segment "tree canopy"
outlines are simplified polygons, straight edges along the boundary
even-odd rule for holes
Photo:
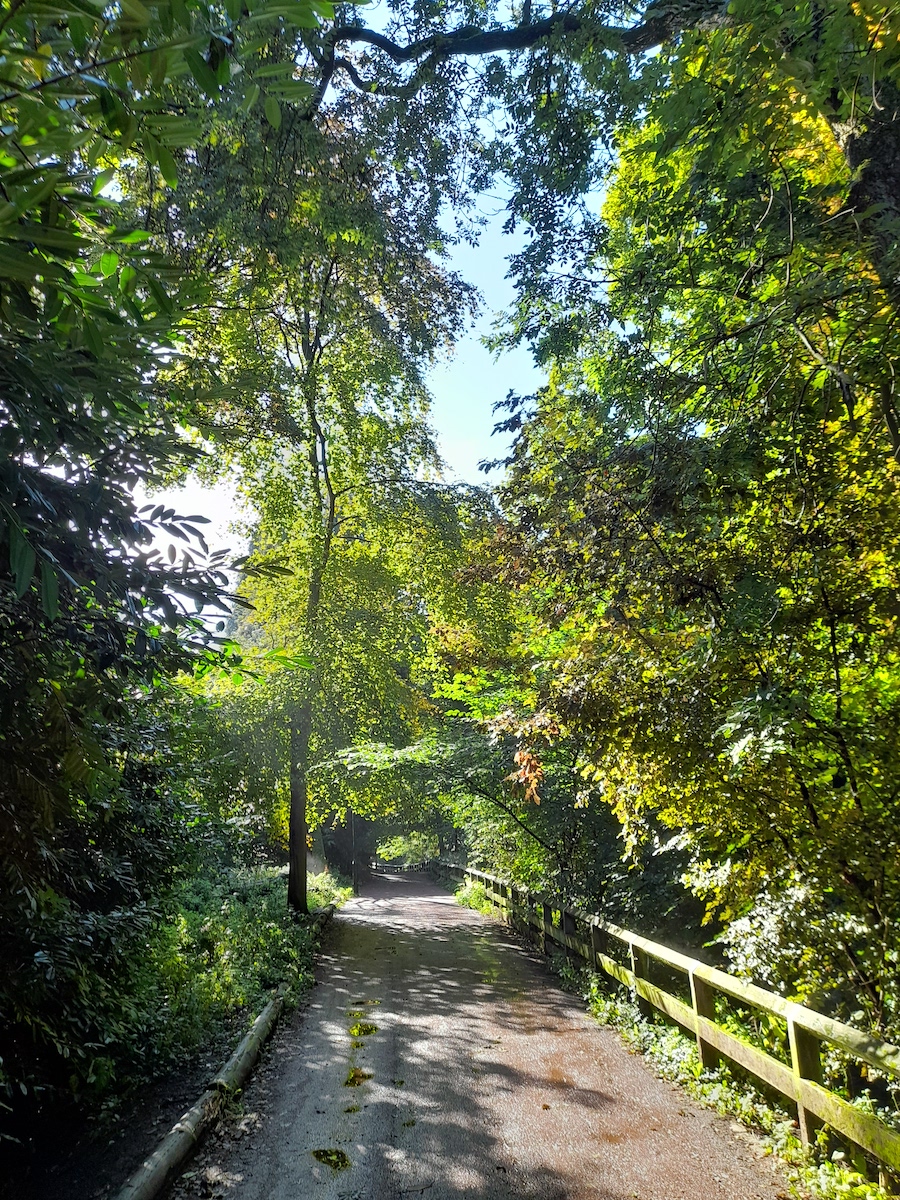
[[[874,1],[515,5],[393,2],[385,12],[315,1],[14,0],[0,17],[0,327],[0,823],[5,845],[0,931],[5,958],[1,1078],[9,1096],[103,1086],[139,1032],[135,956],[178,924],[179,886],[221,866],[286,856],[289,903],[305,908],[308,830],[364,815],[390,844],[453,845],[472,860],[651,931],[702,942],[702,900],[722,954],[748,975],[885,1032],[897,1028],[899,998],[893,930],[898,911],[898,417],[896,391],[900,161],[898,13]],[[514,442],[499,490],[447,485],[430,421],[429,370],[464,332],[479,299],[451,261],[454,243],[479,238],[478,198],[493,187],[506,194],[516,305],[494,329],[493,348],[527,347],[546,376],[536,396],[489,397]],[[208,552],[202,515],[136,498],[192,474],[230,481],[243,505],[247,553]]]

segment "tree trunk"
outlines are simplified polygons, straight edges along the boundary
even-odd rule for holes
[[[327,568],[336,524],[336,498],[329,471],[326,440],[316,413],[315,368],[319,350],[312,347],[307,333],[302,346],[302,356],[306,364],[305,403],[311,436],[308,447],[310,493],[315,499],[316,526],[313,543],[319,550],[313,559],[301,645],[305,651],[315,653],[319,613],[325,572]],[[307,813],[309,749],[312,731],[313,703],[318,693],[318,668],[301,685],[301,702],[291,719],[290,734],[291,759],[290,770],[289,868],[288,903],[295,913],[308,914],[307,879]],[[307,332],[310,323],[307,313]]]
[[[848,199],[849,207],[861,231],[872,245],[872,259],[882,285],[895,306],[900,308],[900,263],[898,259],[897,231],[900,220],[900,91],[892,83],[880,82],[870,110],[863,116],[858,115],[844,122],[832,118],[831,128],[854,176]]]
[[[291,719],[290,732],[290,805],[288,902],[291,909],[298,914],[308,914],[307,879],[307,771],[312,712],[310,702],[305,700]]]

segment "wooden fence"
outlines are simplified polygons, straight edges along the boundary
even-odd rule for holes
[[[429,860],[413,864],[395,865],[373,859],[368,861],[368,870],[375,874],[385,874],[389,873],[400,874],[411,872],[431,872],[434,866]]]
[[[900,1175],[900,1134],[877,1117],[858,1108],[823,1085],[822,1047],[836,1047],[852,1061],[865,1063],[890,1076],[900,1076],[900,1048],[643,937],[604,921],[598,916],[567,908],[476,870],[435,862],[430,867],[437,876],[481,882],[490,901],[502,917],[549,953],[555,946],[631,988],[644,1015],[657,1011],[695,1035],[700,1059],[704,1067],[714,1067],[721,1057],[741,1067],[785,1097],[796,1106],[801,1139],[808,1145],[823,1124],[872,1156],[882,1166],[881,1183],[893,1191],[893,1176]],[[717,995],[785,1022],[789,1064],[738,1036],[717,1020]],[[689,1004],[653,981],[663,974],[681,978]],[[612,956],[617,950],[624,963]]]

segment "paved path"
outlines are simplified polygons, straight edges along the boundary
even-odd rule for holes
[[[728,1123],[693,1104],[680,1090],[656,1078],[642,1060],[626,1051],[615,1034],[589,1019],[577,1001],[558,990],[538,956],[522,950],[505,927],[458,906],[448,894],[420,877],[378,877],[336,917],[322,953],[320,979],[307,1008],[277,1034],[271,1053],[245,1097],[244,1117],[210,1145],[175,1195],[246,1200],[462,1200],[777,1200],[787,1185],[749,1139],[735,1135]],[[349,1032],[358,1020],[378,1029]]]

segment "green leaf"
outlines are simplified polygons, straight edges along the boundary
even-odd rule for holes
[[[33,1],[27,6],[31,12],[35,11],[64,18],[70,18],[73,13],[81,13],[96,20],[105,6],[102,0],[62,0],[58,3],[47,2],[41,3]]]
[[[297,27],[313,29],[319,27],[320,22],[311,5],[293,0],[276,0],[276,2],[259,9],[253,15],[251,22],[257,22],[262,19],[270,19],[276,17],[282,17]]]
[[[178,182],[178,177],[176,163],[171,153],[164,145],[160,144],[157,148],[157,162],[161,173],[168,186],[174,190],[177,186]]]
[[[99,93],[100,106],[108,129],[113,132],[119,131],[126,116],[126,111],[122,102],[118,96],[107,88]]]
[[[125,232],[125,231],[112,230],[110,235],[112,240],[123,245],[134,245],[142,243],[150,239],[151,235],[148,231],[133,230]]]
[[[122,10],[134,21],[143,27],[149,26],[151,20],[151,14],[147,8],[138,0],[120,0]]]
[[[277,100],[272,96],[267,96],[264,105],[264,110],[266,118],[271,127],[276,130],[280,129],[282,119],[281,108]]]
[[[177,147],[185,148],[194,144],[201,139],[202,132],[199,122],[190,120],[182,116],[152,113],[146,116],[144,120],[146,125],[153,130],[155,136],[170,148]]]
[[[39,275],[48,278],[67,278],[66,272],[58,265],[38,256],[19,252],[0,244],[0,277],[5,277],[29,284],[34,284]]]
[[[119,286],[122,293],[127,295],[133,293],[135,289],[137,280],[137,271],[132,265],[126,265],[121,271],[119,279]]]
[[[260,93],[260,88],[258,84],[254,83],[249,86],[242,100],[240,107],[243,112],[247,113],[252,109],[259,97]]]
[[[173,303],[160,282],[152,275],[148,275],[147,280],[150,291],[156,303],[158,311],[162,313],[171,313],[173,310]]]
[[[95,358],[99,360],[103,358],[105,350],[104,341],[94,322],[84,318],[82,328],[86,344]]]
[[[102,170],[95,178],[92,185],[92,195],[96,196],[100,194],[107,185],[114,179],[116,172],[113,168]]]
[[[133,114],[129,113],[125,117],[121,125],[119,144],[126,149],[131,146],[137,136],[140,127],[137,119]]]
[[[256,78],[271,79],[276,79],[283,76],[285,80],[293,80],[296,66],[291,62],[277,62],[275,63],[269,63],[259,67],[254,73]]]
[[[21,599],[25,594],[30,586],[34,574],[36,562],[35,552],[20,526],[16,522],[11,522],[9,530],[10,549],[9,550],[11,571],[14,577],[15,594],[17,599]]]
[[[195,49],[186,49],[184,53],[184,57],[190,71],[196,81],[206,94],[212,97],[218,96],[220,89],[216,75],[202,55]]]
[[[100,268],[103,275],[108,277],[114,274],[118,266],[120,260],[118,254],[113,251],[107,251],[100,257]]]
[[[59,250],[69,251],[75,254],[89,247],[91,243],[86,239],[78,236],[66,228],[33,223],[18,224],[4,229],[1,234],[5,239],[28,242],[38,246],[45,246]]]
[[[22,214],[37,207],[55,191],[60,182],[60,178],[57,174],[53,174],[15,199],[17,209]]]
[[[309,98],[315,90],[312,84],[306,81],[292,80],[281,83],[274,81],[270,86],[271,92],[281,99],[292,100],[303,100]]]
[[[150,132],[145,130],[142,138],[142,142],[148,162],[152,165],[157,165],[158,157],[159,144],[157,140]]]
[[[161,88],[166,78],[169,67],[169,56],[163,51],[159,49],[153,51],[150,57],[151,69],[151,85],[155,88]]]
[[[41,603],[43,611],[50,620],[55,620],[59,612],[59,583],[55,570],[46,562],[41,562]]]

